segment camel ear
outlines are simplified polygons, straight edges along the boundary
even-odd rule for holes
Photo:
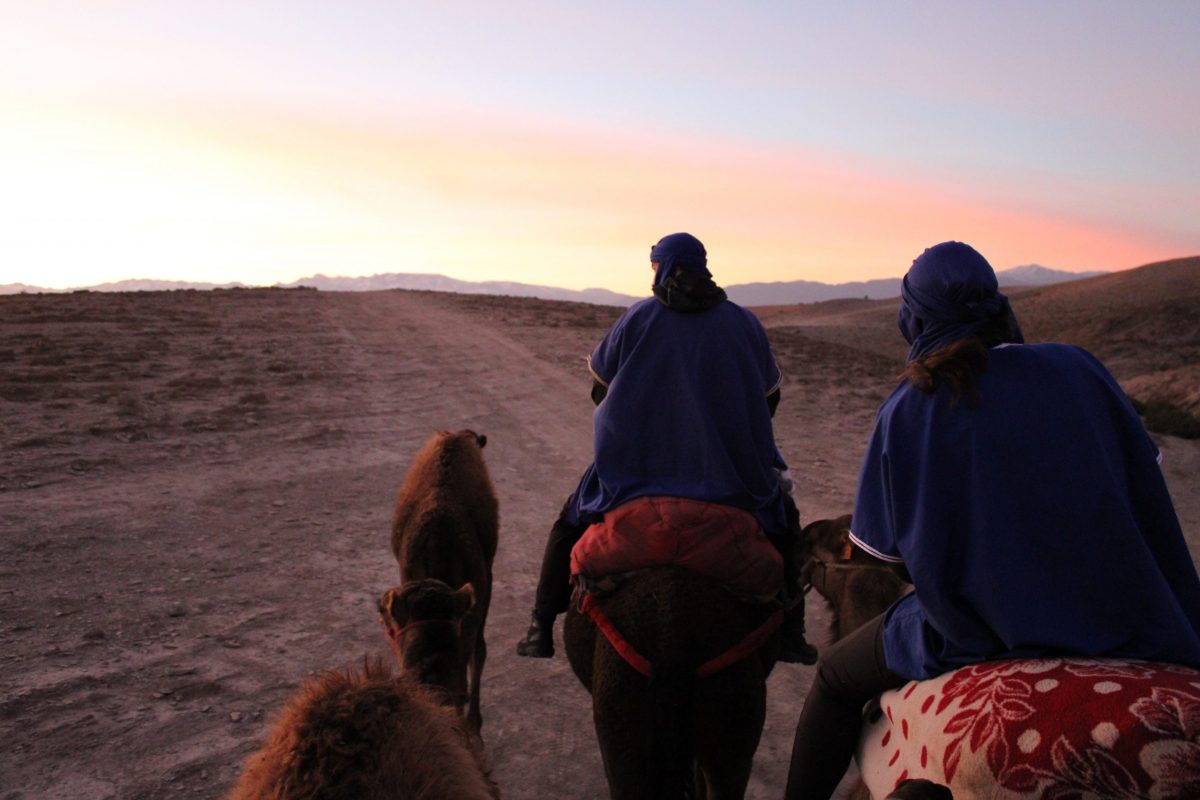
[[[487,439],[486,435],[480,434],[476,434],[476,440],[478,445],[481,449],[485,447],[487,443]]]
[[[848,537],[843,539],[842,546],[839,556],[839,561],[843,562],[847,562],[851,560],[853,553],[853,549],[852,544]]]
[[[455,612],[455,618],[460,619],[466,615],[475,604],[474,590],[472,584],[468,582],[463,585],[459,590],[455,592],[454,602]]]
[[[378,607],[381,620],[387,628],[402,628],[407,624],[409,617],[409,611],[406,599],[395,587],[386,591],[378,603]]]
[[[836,521],[839,525],[838,537],[840,544],[839,560],[844,562],[851,560],[853,553],[853,546],[850,537],[850,519],[847,517],[842,517]]]

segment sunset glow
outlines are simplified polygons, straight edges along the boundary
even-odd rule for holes
[[[886,21],[860,10],[793,17],[779,8],[689,14],[674,31],[709,55],[666,59],[646,25],[664,20],[630,3],[587,20],[551,4],[501,16],[487,6],[460,1],[437,11],[368,2],[303,10],[282,4],[215,4],[201,14],[187,4],[48,2],[26,6],[0,2],[0,220],[0,282],[63,288],[131,278],[270,284],[307,276],[415,272],[645,294],[647,247],[662,234],[687,229],[705,240],[721,283],[802,279],[839,282],[899,275],[925,246],[953,237],[974,243],[1000,269],[1033,262],[1060,269],[1119,269],[1200,252],[1200,158],[1193,143],[1200,124],[1199,10],[1185,2],[1137,9],[1103,5],[1045,65],[1036,35],[1012,23],[938,4]],[[924,25],[932,36],[983,37],[975,49],[959,43],[940,54],[904,46],[904,31]],[[1043,27],[1067,25],[1067,13],[1028,5]],[[852,65],[829,39],[857,45]],[[1120,30],[1126,50],[1099,47]]]

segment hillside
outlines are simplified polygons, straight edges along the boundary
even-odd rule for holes
[[[1165,401],[1184,409],[1194,416],[1200,415],[1200,256],[1156,263],[1129,270],[1076,282],[1025,290],[1012,301],[1029,341],[1064,341],[1080,345],[1099,356],[1133,397],[1144,402]]]
[[[1014,287],[1006,289],[1028,342],[1057,341],[1079,345],[1099,356],[1133,398],[1143,404],[1162,404],[1182,410],[1195,420],[1200,412],[1200,256],[1156,263],[1077,281],[1037,287]],[[885,300],[836,300],[800,306],[765,306],[754,309],[768,326],[801,326],[810,337],[849,344],[897,359],[897,373],[907,348],[895,325],[897,299]]]
[[[578,290],[508,281],[467,281],[436,274],[414,273],[384,273],[367,276],[329,276],[317,274],[289,283],[276,284],[275,288],[313,288],[325,291],[363,292],[395,289],[444,292],[480,296],[531,297],[542,299],[625,307],[643,298],[602,288],[590,288]],[[776,303],[812,303],[844,298],[885,299],[899,295],[900,277],[873,280],[842,283],[829,283],[801,280],[779,282],[730,284],[725,287],[730,298],[741,305],[752,306]],[[111,292],[191,290],[251,288],[239,283],[219,284],[147,279],[132,279],[62,290],[53,290],[21,283],[0,285],[0,295],[26,293],[58,293],[79,290]],[[1027,265],[997,272],[1002,286],[1040,285],[1075,280],[1101,273],[1075,273],[1050,269],[1036,265]]]
[[[483,680],[484,742],[505,800],[604,796],[604,773],[591,723],[590,701],[561,654],[538,663],[516,657],[514,645],[526,627],[547,530],[591,454],[592,407],[583,360],[620,309],[582,303],[405,291],[349,292],[256,289],[185,292],[75,293],[0,297],[0,687],[0,798],[221,798],[286,698],[306,674],[390,653],[377,619],[376,598],[397,579],[387,535],[395,492],[412,456],[433,430],[470,428],[489,436],[485,455],[501,507],[501,531],[487,631],[489,653]],[[895,301],[843,301],[760,310],[787,381],[773,431],[796,478],[796,499],[807,521],[849,512],[863,450],[879,403],[893,387],[906,349],[894,325]],[[747,799],[779,798],[783,791],[795,723],[815,669],[779,664],[770,677],[767,716]],[[1163,437],[1164,470],[1194,557],[1200,555],[1200,442]],[[1075,296],[1029,295],[1033,333],[1049,331],[1036,309],[1043,303],[1056,320],[1097,317],[1101,285]],[[809,635],[823,648],[831,619],[825,604],[809,600]],[[1161,270],[1147,269],[1135,285],[1158,285]],[[1130,348],[1163,349],[1131,337]]]

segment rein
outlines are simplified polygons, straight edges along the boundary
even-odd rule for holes
[[[804,568],[810,577],[803,587],[803,592],[806,596],[815,587],[824,597],[825,577],[828,571],[883,571],[891,573],[892,569],[885,564],[851,563],[846,560],[832,562],[813,556],[806,564]],[[821,577],[818,583],[816,576],[819,570]]]
[[[748,656],[762,646],[769,637],[777,631],[783,622],[784,610],[778,609],[740,641],[728,650],[696,667],[696,676],[702,678],[715,674]],[[584,595],[579,605],[580,611],[588,616],[626,662],[643,676],[650,677],[653,670],[653,664],[635,649],[620,632],[601,608],[594,595],[589,593]]]

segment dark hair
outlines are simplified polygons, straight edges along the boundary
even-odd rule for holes
[[[976,378],[986,370],[988,358],[988,349],[979,337],[969,336],[908,363],[901,377],[921,392],[932,395],[943,382],[952,388],[951,404],[956,405],[965,395],[971,408],[979,405],[982,399],[975,386]]]
[[[708,274],[678,270],[661,283],[656,283],[652,289],[655,296],[665,305],[673,310],[688,313],[693,313],[707,310],[727,300],[726,292],[718,286]]]
[[[940,382],[948,383],[952,389],[951,404],[955,405],[966,395],[970,407],[977,407],[983,399],[975,386],[976,380],[987,368],[989,348],[1004,343],[1024,342],[1015,316],[1009,313],[992,319],[974,334],[958,340],[940,349],[909,362],[901,376],[921,392],[933,395]]]

